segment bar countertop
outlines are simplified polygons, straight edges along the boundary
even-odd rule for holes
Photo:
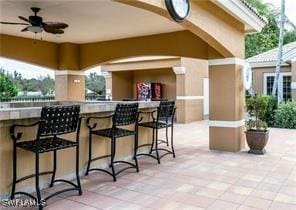
[[[52,101],[50,102],[35,102],[27,103],[21,102],[17,103],[4,103],[0,104],[0,121],[9,120],[23,119],[36,118],[40,117],[42,106],[55,105],[60,105],[81,104],[81,114],[97,113],[102,112],[110,112],[115,111],[116,104],[121,103],[134,103],[134,101],[126,102],[128,101],[97,101],[91,102],[93,101],[77,102],[69,102],[65,101],[65,102]],[[137,101],[140,109],[151,108],[156,108],[160,103],[156,101]]]

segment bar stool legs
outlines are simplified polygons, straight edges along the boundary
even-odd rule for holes
[[[76,176],[78,191],[79,195],[82,195],[82,190],[80,181],[79,170],[79,143],[76,147]],[[77,134],[78,136],[79,139],[79,133]]]
[[[36,190],[37,202],[38,204],[41,204],[41,196],[39,184],[39,153],[35,153],[35,186]],[[41,210],[44,208],[40,205],[39,206],[39,210]]]
[[[173,132],[173,125],[171,128],[171,149],[173,154],[173,158],[175,158],[176,157],[174,148],[173,139],[174,139]]]
[[[155,148],[156,156],[158,164],[160,164],[160,159],[158,147],[158,129],[154,129],[156,133],[155,138],[156,139],[152,142],[155,142]]]
[[[89,134],[89,146],[88,161],[86,173],[85,175],[87,176],[89,174],[90,166],[92,159],[92,134],[90,129]]]
[[[57,162],[56,157],[57,154],[55,153],[57,153],[55,149],[53,152],[53,172],[51,181],[50,186],[51,187],[53,187],[54,179],[55,181],[56,169],[56,160]]]
[[[113,138],[111,140],[111,167],[112,171],[113,181],[114,181],[118,180],[116,179],[116,175],[114,166],[114,162],[116,150],[116,140],[117,139]]]

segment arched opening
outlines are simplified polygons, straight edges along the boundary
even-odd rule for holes
[[[3,102],[8,101],[50,101],[54,100],[55,94],[55,87],[54,70],[47,68],[23,62],[11,59],[0,57],[0,72],[2,76],[6,78],[6,82],[2,79],[0,86],[4,86],[0,89],[4,91],[2,92],[0,100]],[[8,84],[7,81],[12,81]]]

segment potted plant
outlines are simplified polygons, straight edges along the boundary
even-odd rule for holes
[[[263,154],[265,153],[265,149],[264,149],[268,141],[269,137],[269,132],[267,128],[267,123],[261,119],[264,117],[268,106],[268,96],[257,95],[249,98],[246,101],[248,116],[249,119],[247,120],[246,125],[247,131],[245,132],[248,145],[250,148],[249,153],[258,154]]]

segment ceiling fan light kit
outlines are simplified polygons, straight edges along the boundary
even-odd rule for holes
[[[28,25],[27,30],[34,33],[39,33],[43,32],[43,28],[39,26],[29,26]]]
[[[26,32],[28,31],[37,34],[37,33],[41,33],[44,31],[48,33],[55,34],[63,34],[64,32],[63,28],[64,29],[68,27],[68,24],[59,22],[43,22],[43,18],[37,15],[41,8],[33,7],[31,9],[34,13],[34,15],[32,15],[27,18],[26,18],[22,16],[18,16],[19,19],[26,22],[26,23],[6,22],[0,22],[1,24],[20,25],[24,25],[28,26],[24,28],[20,31],[22,32]]]

